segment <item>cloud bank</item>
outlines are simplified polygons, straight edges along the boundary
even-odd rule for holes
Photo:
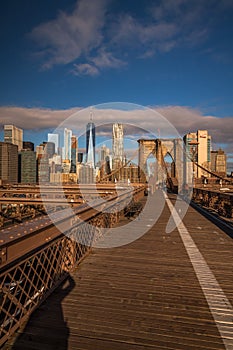
[[[152,113],[148,113],[148,109],[141,109],[122,111],[111,108],[97,110],[94,109],[94,120],[98,125],[98,120],[104,120],[108,123],[112,123],[118,120],[125,119],[127,123],[141,127],[149,130],[161,128],[161,125],[155,125],[156,118],[152,111],[157,111],[175,127],[181,136],[189,132],[194,132],[198,129],[207,129],[212,137],[215,144],[228,144],[229,148],[233,143],[233,117],[220,118],[208,115],[203,115],[199,110],[188,107],[178,106],[155,107],[150,108]],[[0,125],[9,124],[13,124],[26,130],[38,130],[56,128],[68,118],[76,113],[75,118],[77,122],[76,127],[79,125],[85,125],[89,120],[89,109],[76,108],[63,110],[57,110],[38,108],[8,107],[0,107]],[[142,117],[146,115],[146,118]]]
[[[0,126],[2,127],[6,124],[12,124],[23,129],[30,130],[38,130],[55,128],[73,113],[77,112],[78,108],[76,109],[62,110],[57,110],[38,108],[9,107],[0,107]]]

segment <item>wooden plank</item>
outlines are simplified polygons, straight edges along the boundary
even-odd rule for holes
[[[225,349],[190,261],[177,230],[169,234],[164,233],[169,215],[169,209],[165,207],[160,219],[144,236],[128,245],[112,249],[94,249],[69,279],[60,286],[32,316],[23,332],[18,332],[18,337],[7,344],[5,349],[67,349],[136,350],[149,349],[204,350]],[[184,221],[192,236],[223,289],[231,302],[233,297],[233,278],[232,240],[190,207]],[[233,336],[232,324],[225,324],[225,336]],[[129,222],[124,219],[120,224]]]

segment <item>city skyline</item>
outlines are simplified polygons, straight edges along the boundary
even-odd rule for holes
[[[97,142],[98,148],[93,147],[93,138],[95,143],[96,139],[95,134],[95,123],[89,122],[86,126],[86,153],[81,148],[82,158],[81,163],[78,160],[78,146],[79,138],[73,135],[71,129],[64,128],[64,147],[58,147],[59,134],[48,134],[48,141],[45,141],[36,147],[36,152],[34,152],[34,144],[29,141],[23,141],[23,130],[19,129],[13,125],[8,125],[4,126],[4,138],[5,142],[0,142],[4,145],[13,144],[18,146],[19,140],[16,136],[20,131],[20,143],[26,147],[17,151],[19,155],[19,183],[22,179],[28,179],[26,168],[30,169],[30,163],[35,173],[36,169],[35,163],[36,159],[43,160],[43,167],[45,163],[51,173],[78,174],[83,169],[79,168],[82,164],[89,168],[93,169],[92,179],[94,179],[94,171],[103,166],[102,151],[107,148],[105,144]],[[160,130],[158,138],[165,144],[173,141],[178,145],[181,141],[180,148],[172,157],[170,153],[164,155],[164,161],[170,163],[169,168],[174,162],[172,172],[176,172],[174,165],[179,160],[175,157],[182,155],[184,164],[184,175],[191,181],[193,175],[197,178],[210,177],[214,173],[224,177],[227,175],[227,156],[221,148],[217,150],[212,148],[211,136],[207,130],[198,130],[195,132],[189,133],[180,138],[173,137],[160,139]],[[128,126],[121,123],[112,123],[112,154],[109,149],[108,154],[112,160],[112,170],[115,170],[132,161],[134,165],[143,166],[140,163],[141,146],[138,146],[138,160],[135,165],[135,153],[132,158],[132,152],[133,148],[124,150],[125,141],[124,131]],[[135,143],[147,141],[157,142],[157,138],[146,135],[146,138],[142,137]],[[153,160],[156,154],[147,155],[147,168],[151,162],[151,155],[153,155]],[[96,168],[94,160],[97,154],[99,157]],[[32,171],[33,184],[36,180],[36,176]],[[82,179],[86,176],[83,172]],[[58,150],[62,151],[59,156]],[[55,142],[50,142],[53,138]],[[105,133],[107,129],[105,124]],[[91,134],[94,129],[94,135]],[[71,180],[74,181],[74,176]],[[110,159],[108,156],[108,163]],[[27,180],[21,182],[28,182]]]
[[[110,148],[112,148],[112,152],[117,158],[120,157],[121,161],[123,160],[124,150],[124,142],[134,138],[140,137],[143,139],[168,139],[177,138],[183,139],[185,146],[187,142],[184,137],[189,136],[189,141],[193,139],[197,140],[199,145],[201,139],[206,139],[210,140],[208,147],[208,152],[212,151],[212,137],[208,130],[198,129],[187,134],[181,135],[180,134],[161,137],[160,133],[160,129],[157,130],[158,134],[150,134],[149,130],[138,128],[137,126],[120,123],[109,123],[102,126],[98,125],[97,129],[93,122],[88,122],[86,125],[86,129],[85,133],[80,133],[79,136],[75,136],[72,129],[60,128],[59,132],[64,134],[63,141],[60,140],[59,134],[55,133],[47,133],[46,140],[38,144],[32,140],[25,140],[23,129],[19,129],[16,125],[4,125],[4,135],[0,141],[6,143],[18,145],[19,142],[17,138],[11,136],[9,137],[9,130],[19,130],[21,134],[20,143],[20,147],[18,146],[19,153],[23,149],[33,150],[32,148],[38,147],[47,148],[46,152],[51,153],[50,150],[52,144],[54,150],[53,154],[59,155],[60,151],[63,158],[66,159],[71,160],[72,157],[71,152],[72,148],[77,148],[87,155],[88,153],[88,146],[90,143],[90,132],[94,129],[95,138],[92,134],[92,139],[97,147],[94,154],[97,155],[103,147],[106,147],[105,142],[110,143]],[[81,148],[77,146],[79,140],[82,139],[82,144]],[[120,147],[118,144],[118,140],[114,146],[114,139],[120,140]],[[134,134],[129,134],[129,131],[134,131]],[[128,133],[124,133],[126,129]],[[111,135],[111,139],[107,138]]]
[[[69,160],[69,165],[65,163],[66,173],[69,166],[69,171],[69,172],[73,173],[75,168],[74,158],[78,160],[78,149],[81,156],[82,153],[82,164],[92,164],[94,170],[96,162],[100,163],[101,158],[100,155],[100,151],[105,142],[112,148],[112,158],[116,152],[114,144],[114,127],[122,126],[122,152],[125,147],[124,159],[125,157],[132,160],[132,162],[137,164],[137,156],[135,156],[135,145],[137,142],[138,138],[146,138],[157,139],[155,138],[167,139],[167,137],[161,137],[161,130],[157,129],[157,135],[149,134],[147,130],[139,128],[136,126],[118,123],[111,123],[100,125],[96,128],[94,122],[88,122],[86,125],[86,132],[77,136],[72,136],[73,130],[65,127],[60,129],[59,132],[64,135],[63,144],[59,143],[60,147],[57,147],[59,136],[60,135],[55,133],[53,134],[49,133],[46,137],[50,142],[46,141],[35,147],[39,149],[39,153],[43,152],[45,145],[47,150],[46,153],[50,150],[53,143],[54,154],[61,155],[63,160]],[[208,143],[208,151],[203,152],[208,152],[208,159],[209,165],[205,164],[207,160],[205,155],[198,152],[198,157],[197,162],[209,170],[210,170],[210,151],[218,152],[219,151],[224,153],[226,158],[226,172],[229,176],[232,172],[231,164],[228,160],[229,155],[223,151],[220,147],[212,147],[212,136],[208,136],[208,130],[200,130],[183,135],[178,135],[169,138],[178,138],[183,139],[184,147],[189,147],[185,139],[187,136],[195,139],[199,143],[205,139],[210,139],[210,143]],[[91,147],[94,152],[88,152],[84,145],[90,144],[90,139],[89,135],[90,131],[90,127],[92,127],[95,135],[97,129],[97,133],[94,138],[96,147]],[[81,138],[82,143],[77,149],[77,145]],[[70,137],[70,143],[66,137],[67,132]],[[25,145],[31,142],[28,140],[23,142]],[[15,125],[8,125],[8,127],[17,128]],[[74,144],[71,142],[71,138],[76,140]],[[191,160],[191,156],[187,154],[187,159]],[[112,140],[109,139],[109,134],[112,134]],[[69,158],[68,153],[72,159],[72,153],[73,153],[73,160]],[[171,130],[167,125],[167,132]],[[163,125],[164,130],[166,130],[166,125]],[[96,160],[94,165],[93,161],[94,157]],[[72,150],[75,143],[76,147]],[[22,134],[25,130],[21,130]],[[56,147],[59,150],[55,151]],[[77,155],[74,155],[74,150]],[[185,151],[189,153],[188,149]],[[127,129],[126,135],[124,135]]]
[[[72,0],[48,3],[24,1],[20,3],[14,0],[8,4],[2,4],[1,37],[1,69],[0,127],[5,124],[16,124],[25,131],[25,139],[35,139],[38,144],[64,120],[77,110],[111,101],[122,101],[148,106],[161,112],[177,129],[183,135],[196,129],[208,129],[213,137],[213,141],[226,151],[233,168],[232,136],[233,120],[232,92],[233,88],[233,47],[231,43],[233,10],[233,3],[227,0],[217,1],[211,0],[207,3],[199,0],[162,0],[155,2],[151,0],[135,3],[128,0],[124,2],[101,0],[93,3],[89,0]],[[135,114],[135,124],[139,120]]]

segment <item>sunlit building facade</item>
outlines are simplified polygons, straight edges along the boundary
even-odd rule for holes
[[[112,136],[112,145],[113,165],[113,169],[117,169],[118,168],[123,164],[124,156],[124,141],[123,124],[118,123],[114,123],[113,125]]]
[[[71,152],[72,136],[72,130],[71,130],[67,128],[65,128],[64,131],[64,144],[63,159],[70,160],[71,163]]]
[[[184,179],[186,179],[186,183],[192,183],[192,177],[197,178],[206,177],[210,177],[210,173],[208,173],[205,169],[209,171],[211,170],[211,136],[209,135],[207,130],[197,130],[197,132],[189,133],[185,135],[183,139],[185,144],[185,152],[184,159],[185,163],[184,170]]]
[[[4,142],[9,143],[11,143],[18,146],[18,151],[22,151],[21,150],[23,147],[23,130],[13,125],[4,125]]]
[[[211,151],[211,171],[216,174],[222,177],[225,177],[227,173],[227,158],[225,152],[221,149],[220,149],[216,151]]]
[[[197,140],[198,144],[197,161],[198,165],[200,165],[204,168],[210,171],[211,169],[211,136],[209,135],[207,130],[197,130]],[[197,177],[199,178],[203,176],[208,177],[210,177],[210,174],[205,171],[205,170],[198,167],[197,172]]]

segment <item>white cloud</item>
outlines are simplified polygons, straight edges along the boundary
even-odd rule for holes
[[[175,36],[177,32],[177,26],[173,23],[160,22],[155,23],[154,21],[148,24],[140,23],[139,20],[129,15],[124,15],[119,17],[117,21],[113,24],[112,33],[113,33],[112,40],[113,43],[119,45],[120,47],[124,46],[131,47],[138,47],[140,50],[146,47],[146,51],[150,50],[155,47],[162,46],[163,42],[165,45],[169,41]]]
[[[32,30],[30,36],[36,43],[39,49],[35,55],[43,61],[42,68],[47,69],[59,64],[65,65],[72,63],[74,67],[73,74],[96,75],[106,68],[120,68],[127,64],[126,59],[130,57],[131,49],[133,57],[144,59],[160,53],[167,53],[179,46],[193,46],[202,43],[209,36],[209,18],[215,16],[207,16],[206,4],[199,0],[162,0],[149,8],[144,7],[147,14],[147,21],[142,21],[143,17],[139,18],[129,13],[111,13],[110,0],[100,0],[96,1],[86,0],[78,0],[71,14],[61,11],[55,19],[39,25]]]
[[[84,75],[95,76],[99,74],[99,71],[95,66],[88,63],[83,63],[85,64],[74,64],[74,69],[72,71],[73,74],[76,75]]]
[[[78,64],[74,63],[73,67],[75,67],[70,71],[75,75],[83,75],[96,76],[100,74],[100,70],[102,69],[111,68],[119,68],[127,64],[123,61],[114,57],[112,53],[108,52],[107,53],[104,49],[100,49],[95,57],[91,58],[91,56],[87,61],[91,63],[82,63]]]
[[[148,20],[145,22],[129,14],[124,14],[116,18],[112,28],[112,42],[120,47],[124,47],[137,49],[141,54],[137,55],[141,58],[151,57],[157,53],[164,53],[169,52],[176,47],[187,46],[195,46],[201,44],[209,36],[208,20],[205,16],[205,4],[199,0],[194,1],[180,0],[162,0],[148,10]]]
[[[123,61],[113,56],[114,55],[110,52],[108,52],[103,48],[101,48],[98,52],[96,56],[90,59],[97,67],[102,68],[118,68],[124,66],[126,63]]]
[[[105,20],[106,0],[90,1],[92,0],[82,0],[77,2],[74,11],[69,14],[62,12],[58,14],[57,18],[46,23],[43,23],[33,29],[29,36],[36,42],[41,49],[40,54],[44,55],[45,62],[43,66],[45,68],[50,68],[57,64],[66,64],[72,62],[81,56],[87,54],[100,45],[103,39],[102,30]]]

